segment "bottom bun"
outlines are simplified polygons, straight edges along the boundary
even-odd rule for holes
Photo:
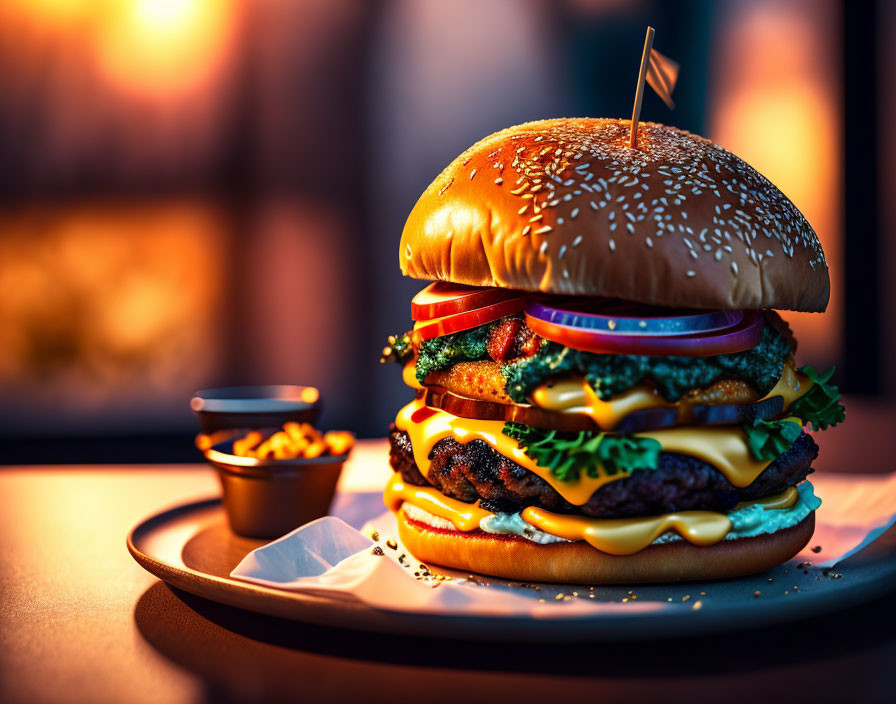
[[[542,545],[514,536],[496,535],[478,531],[468,533],[433,528],[408,518],[403,511],[397,511],[399,535],[405,547],[420,561],[451,568],[517,580],[585,584],[630,584],[663,583],[730,578],[762,572],[786,561],[798,553],[811,539],[815,526],[815,513],[811,513],[797,525],[771,534],[723,541],[713,546],[695,546],[683,540],[653,545],[632,555],[618,556],[602,552],[581,541]]]

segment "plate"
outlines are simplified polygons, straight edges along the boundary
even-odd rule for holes
[[[151,516],[133,528],[127,539],[128,550],[142,567],[174,587],[217,602],[262,614],[314,624],[386,633],[487,641],[546,642],[643,640],[757,628],[821,614],[851,606],[890,591],[896,583],[896,530],[892,530],[833,570],[823,570],[794,560],[760,575],[724,581],[670,585],[593,588],[543,584],[539,594],[544,599],[587,598],[617,606],[584,617],[460,616],[433,612],[413,613],[374,608],[350,598],[321,597],[262,587],[231,579],[228,575],[244,556],[267,541],[237,537],[230,531],[219,498],[183,504]],[[338,495],[333,513],[357,527],[382,509],[380,492]],[[655,606],[652,610],[618,608],[619,602]],[[482,583],[506,585],[502,580],[482,577]]]

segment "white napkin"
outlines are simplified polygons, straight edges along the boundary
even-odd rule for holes
[[[386,546],[386,537],[396,535],[394,518],[388,512],[367,523],[363,530],[368,533],[376,528],[382,537],[377,544],[363,533],[334,515],[318,519],[248,554],[232,572],[231,577],[267,587],[362,601],[373,607],[410,612],[435,611],[446,614],[546,617],[573,617],[620,610],[645,612],[663,608],[658,602],[609,603],[585,598],[589,593],[589,587],[569,587],[565,595],[553,586],[542,591],[539,586],[476,577],[435,567],[432,572],[452,577],[446,580],[426,579],[424,567],[399,544],[395,550]],[[816,532],[810,544],[793,560],[815,562],[820,567],[832,566],[863,549],[896,522],[896,473],[882,476],[816,475],[811,479],[823,503],[816,515]],[[378,494],[342,495],[336,505],[351,514],[355,525],[362,507],[368,516],[378,498]],[[384,554],[373,554],[378,545]]]

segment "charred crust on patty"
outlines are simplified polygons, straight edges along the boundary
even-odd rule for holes
[[[773,495],[799,483],[813,471],[811,465],[818,454],[818,446],[809,434],[803,433],[790,449],[777,458],[747,487],[736,487],[715,467],[697,458],[676,453],[661,452],[656,470],[635,470],[628,476],[605,484],[596,491],[585,505],[577,506],[566,501],[545,480],[500,454],[484,442],[475,439],[463,445],[452,438],[441,439],[430,452],[431,465],[427,477],[422,475],[414,460],[412,444],[407,433],[393,427],[390,436],[390,462],[406,483],[422,486],[433,485],[447,496],[471,503],[481,499],[505,513],[517,512],[530,505],[539,506],[555,512],[605,518],[623,518],[690,510],[731,511],[737,503]]]

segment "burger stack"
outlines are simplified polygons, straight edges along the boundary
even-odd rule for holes
[[[819,449],[810,434],[844,420],[832,374],[796,363],[796,341],[778,311],[824,311],[829,297],[829,273],[820,243],[808,222],[782,193],[744,161],[707,140],[668,126],[641,123],[637,148],[629,148],[630,122],[605,119],[557,119],[511,127],[477,143],[451,163],[420,197],[405,226],[398,255],[403,274],[430,282],[411,302],[412,330],[390,338],[383,358],[399,362],[414,397],[397,415],[390,435],[393,475],[383,494],[406,547],[421,561],[513,579],[598,584],[660,582],[728,577],[763,571],[792,557],[811,540],[818,500],[808,478]]]

